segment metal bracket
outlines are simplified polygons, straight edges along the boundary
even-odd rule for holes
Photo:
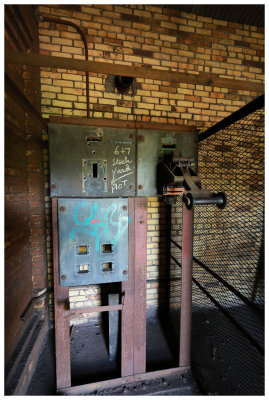
[[[168,165],[164,162],[162,164],[163,170],[165,171],[166,175],[167,184],[163,186],[163,196],[180,196],[185,204],[188,210],[192,210],[195,205],[204,205],[215,204],[218,208],[223,209],[227,206],[227,198],[224,192],[215,193],[201,188],[201,179],[191,167],[193,160],[181,158],[175,151],[173,155],[173,159],[172,163]]]

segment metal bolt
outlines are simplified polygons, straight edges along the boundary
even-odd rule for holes
[[[123,270],[123,274],[126,275],[127,274],[127,270]]]
[[[138,189],[140,190],[143,189],[143,185],[138,185]]]
[[[51,185],[52,189],[56,189],[57,187],[57,185],[55,184],[53,184]]]
[[[66,280],[67,278],[67,276],[65,275],[61,275],[61,280]]]
[[[65,212],[66,211],[66,207],[65,206],[61,206],[60,209],[61,212]]]
[[[144,142],[144,136],[143,135],[139,135],[139,139],[138,137],[139,142]]]
[[[123,207],[123,210],[127,211],[125,210],[127,210],[127,206],[125,204]]]

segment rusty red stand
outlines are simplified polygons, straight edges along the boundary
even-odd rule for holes
[[[52,198],[52,207],[53,245],[54,277],[55,336],[56,350],[56,370],[57,392],[63,394],[85,394],[94,388],[98,388],[132,382],[143,379],[151,379],[184,372],[189,368],[190,356],[191,290],[192,246],[193,218],[193,211],[188,211],[183,205],[182,283],[182,304],[180,338],[180,367],[171,369],[146,373],[146,277],[147,255],[147,198],[129,198],[129,280],[122,283],[122,305],[93,307],[73,310],[68,309],[69,288],[59,286],[58,237],[57,198]],[[80,314],[95,312],[111,311],[118,310],[122,311],[121,340],[121,378],[107,381],[73,387],[71,387],[70,340],[69,320],[73,317]]]
[[[182,205],[182,265],[181,288],[180,327],[180,343],[179,366],[190,366],[191,344],[191,323],[192,301],[192,276],[193,254],[193,237],[194,215],[194,209],[188,210],[184,203]]]

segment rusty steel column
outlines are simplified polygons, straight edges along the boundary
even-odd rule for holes
[[[135,282],[134,294],[135,300],[133,314],[134,312],[134,374],[145,373],[146,371],[146,287],[147,247],[147,197],[139,197],[135,199],[135,244],[134,242],[135,250]]]
[[[182,217],[182,254],[181,258],[182,262],[181,291],[181,301],[180,324],[180,343],[179,366],[190,366],[191,350],[191,324],[192,302],[192,276],[193,254],[193,237],[194,215],[194,209],[190,210],[187,209],[183,202]]]
[[[61,287],[59,284],[59,265],[58,242],[58,198],[52,198],[52,219],[53,241],[53,253],[54,275],[54,300],[55,322],[55,340],[56,362],[56,383],[57,389],[59,389],[71,387],[71,369],[70,346],[69,319],[64,317],[64,313],[66,310],[66,303],[69,297],[69,287]]]

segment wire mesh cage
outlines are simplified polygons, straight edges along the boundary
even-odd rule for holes
[[[208,394],[231,395],[264,395],[264,108],[261,107],[212,135],[199,142],[199,175],[202,179],[202,187],[215,192],[225,191],[228,201],[227,207],[223,211],[213,206],[197,206],[194,214],[193,303],[192,332],[192,364],[204,392]],[[181,244],[181,200],[172,207],[170,283],[170,314],[175,322],[180,319],[175,316],[180,312]]]

